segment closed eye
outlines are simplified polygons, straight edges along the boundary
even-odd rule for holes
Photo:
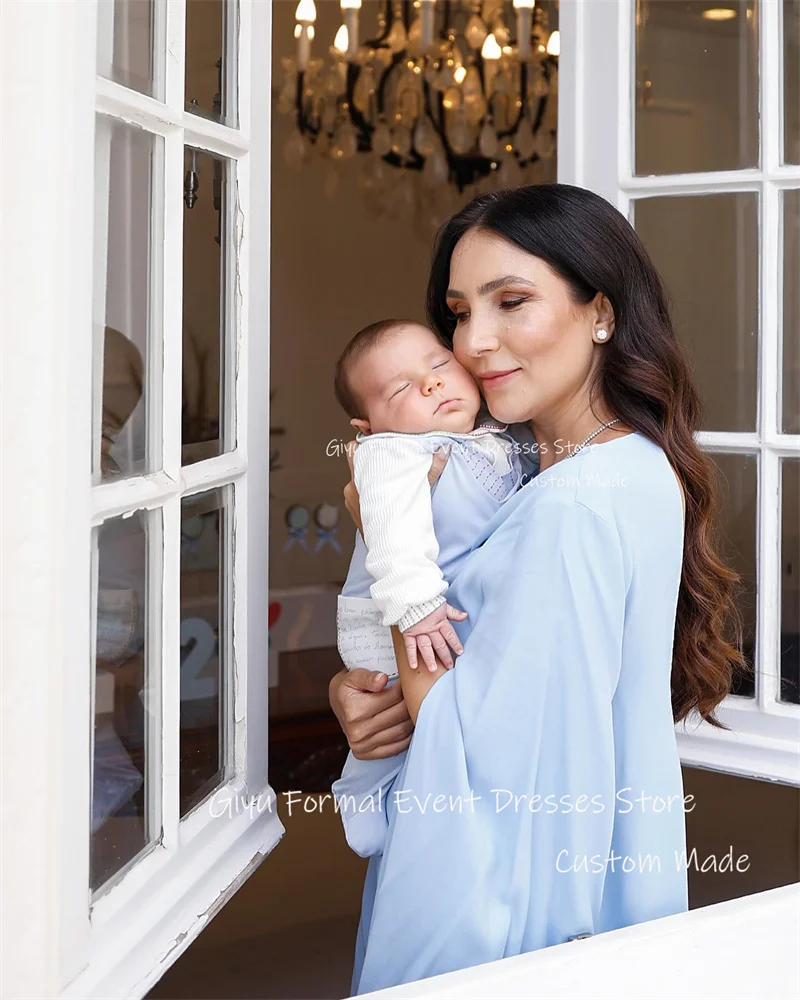
[[[441,362],[433,366],[435,370],[436,369],[448,364],[450,359],[446,359]]]
[[[409,387],[409,383],[406,383],[398,388],[394,393],[392,393],[389,399],[393,399],[397,395]]]
[[[527,297],[522,297],[512,300],[505,300],[500,303],[501,309],[507,310],[512,309],[519,306],[524,303],[527,299]]]
[[[468,311],[457,312],[453,311],[453,316],[456,324],[462,323],[468,319],[470,315]]]

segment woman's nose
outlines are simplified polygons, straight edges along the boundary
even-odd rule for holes
[[[484,354],[496,350],[498,346],[498,338],[490,320],[476,322],[473,316],[467,328],[461,327],[456,333],[454,340],[454,352],[464,358],[477,358]]]

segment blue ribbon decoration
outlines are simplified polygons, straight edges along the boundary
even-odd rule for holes
[[[288,527],[288,537],[283,546],[283,552],[292,548],[296,542],[305,549],[308,550],[308,546],[305,537],[309,531],[307,526],[294,528]]]
[[[317,533],[317,541],[314,547],[312,554],[316,554],[327,542],[331,545],[337,553],[341,554],[341,548],[336,537],[337,527],[327,530],[318,528]]]

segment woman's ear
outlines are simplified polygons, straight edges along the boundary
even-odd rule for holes
[[[358,418],[354,418],[350,420],[350,425],[357,431],[365,435],[371,434],[371,430],[369,421]]]
[[[607,343],[613,335],[615,327],[615,320],[613,308],[607,297],[602,293],[598,292],[592,304],[595,315],[592,336],[595,343]]]

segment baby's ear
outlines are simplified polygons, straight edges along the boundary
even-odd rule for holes
[[[365,435],[371,434],[371,430],[369,421],[359,418],[354,418],[350,420],[350,425],[357,431]]]

